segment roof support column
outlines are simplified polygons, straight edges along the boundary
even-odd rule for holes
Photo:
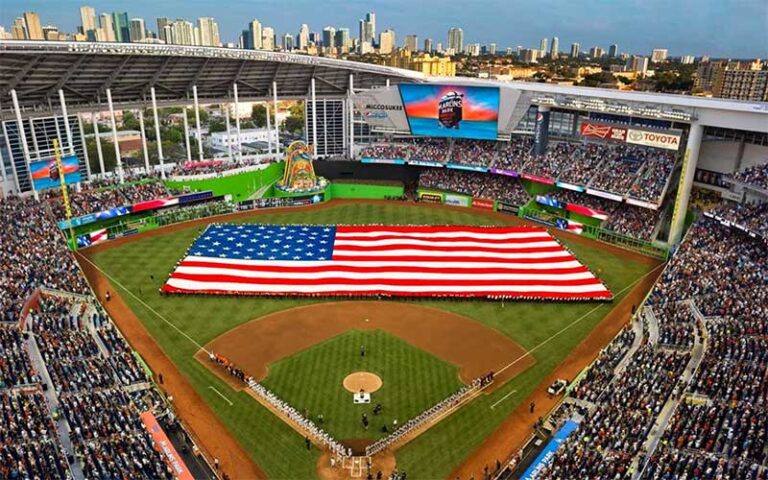
[[[225,112],[226,132],[227,137],[227,141],[226,139],[228,151],[229,161],[232,162],[233,160],[232,143],[230,121],[230,114],[229,116],[230,103],[227,103],[224,108]]]
[[[268,155],[272,156],[272,136],[271,121],[269,101],[265,102],[266,116],[267,141],[268,147]]]
[[[312,109],[312,118],[311,116],[312,124],[312,150],[315,157],[317,157],[317,114],[316,91],[316,85],[315,78],[311,77],[310,90]]]
[[[140,131],[141,135],[142,145],[145,167],[146,174],[149,175],[151,171],[149,159],[147,139],[144,119],[143,108],[139,108],[139,115]]]
[[[327,158],[328,152],[327,129],[327,98],[323,98],[323,130],[324,146],[323,153]]]
[[[38,143],[37,137],[34,126],[33,118],[30,117],[28,120],[29,122],[29,128],[32,139],[33,147],[36,154],[37,161],[41,160],[40,151]]]
[[[94,129],[94,132],[96,143],[98,160],[100,169],[100,173],[102,177],[105,175],[105,167],[102,147],[100,137],[98,123],[98,118],[96,113],[92,113],[92,121]]]
[[[697,165],[703,132],[703,127],[698,121],[694,121],[690,126],[681,172],[670,229],[668,244],[675,245],[681,241],[694,177]]]
[[[237,83],[234,83],[233,87],[235,104],[235,115],[236,131],[237,153],[238,161],[242,163],[242,152],[241,135],[241,131],[239,113],[239,105],[238,90]]]
[[[91,175],[91,169],[89,156],[87,146],[83,132],[83,128],[82,115],[78,112],[77,116],[79,132],[83,147],[83,152],[86,168],[87,176],[90,181]]]
[[[18,131],[21,142],[24,161],[26,162],[30,185],[32,189],[35,200],[39,200],[39,194],[35,188],[30,167],[30,154],[23,122],[22,118],[16,90],[12,88],[11,93],[12,101],[17,122]],[[17,189],[19,186],[19,181],[17,175]]]
[[[354,158],[354,106],[353,102],[354,82],[354,78],[352,73],[350,73],[349,76],[348,97],[347,101],[349,110],[349,139],[348,143],[349,149],[349,158],[352,159]]]
[[[188,112],[187,106],[183,106],[183,121],[185,142],[187,158],[187,161],[190,162],[192,161],[191,154],[191,148],[189,136],[189,128],[187,116]]]
[[[197,142],[198,146],[199,160],[202,161],[203,159],[203,153],[202,140],[200,119],[198,97],[197,86],[193,84],[193,94],[195,114],[196,126]]]
[[[112,130],[112,134],[116,160],[116,168],[120,185],[124,182],[124,174],[122,164],[117,132],[115,115],[111,93],[111,89],[107,87],[106,92],[110,115]]]
[[[150,92],[151,96],[154,120],[155,125],[156,139],[159,160],[161,172],[161,177],[164,181],[165,177],[164,158],[163,154],[159,120],[156,98],[155,88],[151,86]]]
[[[63,119],[64,121],[68,148],[70,156],[75,154],[71,127],[69,121],[65,99],[65,96],[63,90],[59,88],[58,92],[61,105]]]
[[[275,140],[275,151],[276,157],[280,155],[279,129],[278,120],[278,102],[277,85],[275,80],[272,83],[273,104],[274,116]]]

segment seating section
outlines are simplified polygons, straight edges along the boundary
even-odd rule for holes
[[[490,175],[482,173],[440,169],[427,169],[420,174],[419,183],[420,187],[437,189],[454,192],[470,196],[498,200],[516,205],[523,205],[530,199],[520,183],[516,178],[499,175]]]
[[[768,190],[768,163],[763,163],[745,169],[738,172],[731,176],[732,179],[738,182],[742,183],[764,190]]]
[[[127,206],[142,202],[165,197],[170,195],[162,182],[154,181],[145,181],[138,183],[130,183],[122,185],[116,185],[95,189],[88,185],[89,189],[81,192],[70,192],[69,197],[72,216],[77,217],[122,206]],[[66,219],[66,211],[57,190],[50,190],[49,204],[56,219]]]

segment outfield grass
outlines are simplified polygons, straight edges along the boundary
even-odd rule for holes
[[[365,331],[351,330],[271,365],[268,377],[261,383],[300,411],[308,410],[309,418],[315,420],[321,412],[324,418],[323,428],[337,439],[378,439],[385,435],[381,429],[385,423],[391,433],[394,419],[401,424],[452,394],[461,387],[458,368],[384,331]],[[348,374],[364,371],[378,375],[383,381],[382,387],[372,395],[373,404],[352,404],[352,394],[343,387],[342,381]],[[371,422],[368,429],[363,428],[361,420],[364,411]],[[372,409],[377,402],[384,406],[380,415],[373,415]],[[365,356],[360,355],[360,347],[365,346]]]
[[[465,315],[504,333],[530,351],[566,326],[578,321],[564,334],[554,337],[535,352],[536,364],[492,394],[478,398],[397,452],[398,466],[408,472],[410,478],[445,478],[565,357],[594,327],[612,307],[608,303],[552,303],[464,301],[425,301],[428,305]],[[303,299],[290,300],[248,297],[160,296],[157,289],[202,229],[190,228],[169,234],[142,239],[94,255],[94,261],[111,277],[200,344],[205,344],[235,326],[269,313],[318,301]],[[131,295],[122,292],[124,298],[164,350],[261,467],[273,478],[314,478],[318,451],[305,449],[303,439],[245,393],[236,393],[192,357],[198,348],[177,333]],[[481,225],[504,224],[504,219],[491,219],[471,210],[427,209],[404,203],[356,203],[335,205],[319,210],[266,213],[245,221],[254,223],[359,224],[448,224]],[[649,270],[648,266],[595,246],[566,243],[584,264],[595,270],[614,293],[622,292]],[[211,384],[221,391],[227,391],[232,407],[210,389]],[[489,406],[508,395],[494,410]]]

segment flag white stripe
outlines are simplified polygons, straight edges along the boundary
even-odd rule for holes
[[[428,268],[444,268],[448,266],[452,268],[498,268],[544,270],[574,268],[582,265],[575,259],[564,261],[558,257],[553,257],[551,261],[547,262],[547,257],[542,257],[540,263],[504,263],[489,261],[465,262],[448,264],[441,261],[429,261],[421,262],[417,265],[396,260],[368,261],[343,261],[339,260],[315,261],[285,261],[286,265],[296,268],[336,266],[385,267],[398,267],[406,265]],[[243,260],[213,257],[189,256],[184,261],[209,262],[223,264],[251,266],[275,266],[279,264],[274,260]]]
[[[489,248],[511,250],[516,250],[530,248],[558,247],[561,245],[554,240],[520,243],[494,244],[495,243],[463,241],[447,240],[443,242],[438,242],[414,239],[394,239],[365,241],[359,240],[347,240],[337,239],[334,243],[336,250],[347,246],[376,247],[406,245],[411,246],[422,246],[431,248],[440,247],[470,247]]]
[[[396,236],[404,238],[413,238],[429,240],[436,239],[447,239],[461,237],[474,238],[480,240],[486,239],[491,240],[538,239],[546,239],[553,238],[546,232],[527,232],[505,233],[477,233],[469,231],[419,232],[403,232],[382,230],[374,232],[343,232],[337,231],[335,235],[335,239],[342,239],[352,237],[365,237],[372,238]]]
[[[333,251],[334,256],[355,257],[369,257],[373,256],[382,257],[398,257],[407,256],[430,257],[443,257],[449,259],[462,257],[469,258],[510,259],[532,259],[569,257],[572,255],[567,251],[518,253],[505,253],[474,251],[469,250],[456,252],[450,251],[429,250],[417,249],[397,249],[378,251],[373,251],[347,250],[340,248]]]

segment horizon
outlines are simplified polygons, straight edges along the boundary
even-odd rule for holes
[[[618,4],[604,0],[593,0],[577,5],[551,0],[543,0],[537,3],[512,6],[500,0],[490,0],[468,15],[469,7],[449,10],[436,8],[439,4],[431,0],[414,5],[403,0],[375,0],[368,2],[331,0],[324,2],[296,1],[290,4],[261,0],[245,3],[235,2],[223,12],[220,5],[198,0],[187,1],[171,0],[161,4],[140,0],[128,3],[112,0],[89,2],[66,0],[52,2],[41,0],[5,0],[0,8],[0,23],[7,30],[16,18],[26,11],[38,12],[43,25],[56,25],[62,32],[73,33],[80,24],[79,8],[84,5],[93,6],[98,14],[117,11],[127,12],[130,18],[144,18],[148,30],[156,33],[156,17],[182,18],[194,22],[200,17],[213,17],[218,24],[222,43],[235,43],[249,20],[256,18],[265,26],[273,27],[279,38],[286,32],[295,35],[302,23],[308,23],[311,32],[321,33],[324,26],[349,27],[352,38],[358,36],[358,20],[368,12],[376,12],[376,34],[390,28],[396,32],[398,46],[402,45],[406,35],[417,34],[420,48],[427,37],[447,45],[448,28],[461,27],[464,32],[464,43],[496,44],[500,53],[507,48],[537,48],[542,38],[558,37],[561,52],[568,52],[572,43],[579,43],[584,51],[596,45],[605,49],[617,43],[619,52],[649,56],[653,48],[667,49],[671,57],[685,56],[747,59],[768,57],[768,3],[757,0],[750,0],[734,5],[708,0],[704,1],[684,0],[668,5],[660,0],[634,1]],[[646,31],[648,23],[654,26],[651,36]]]

